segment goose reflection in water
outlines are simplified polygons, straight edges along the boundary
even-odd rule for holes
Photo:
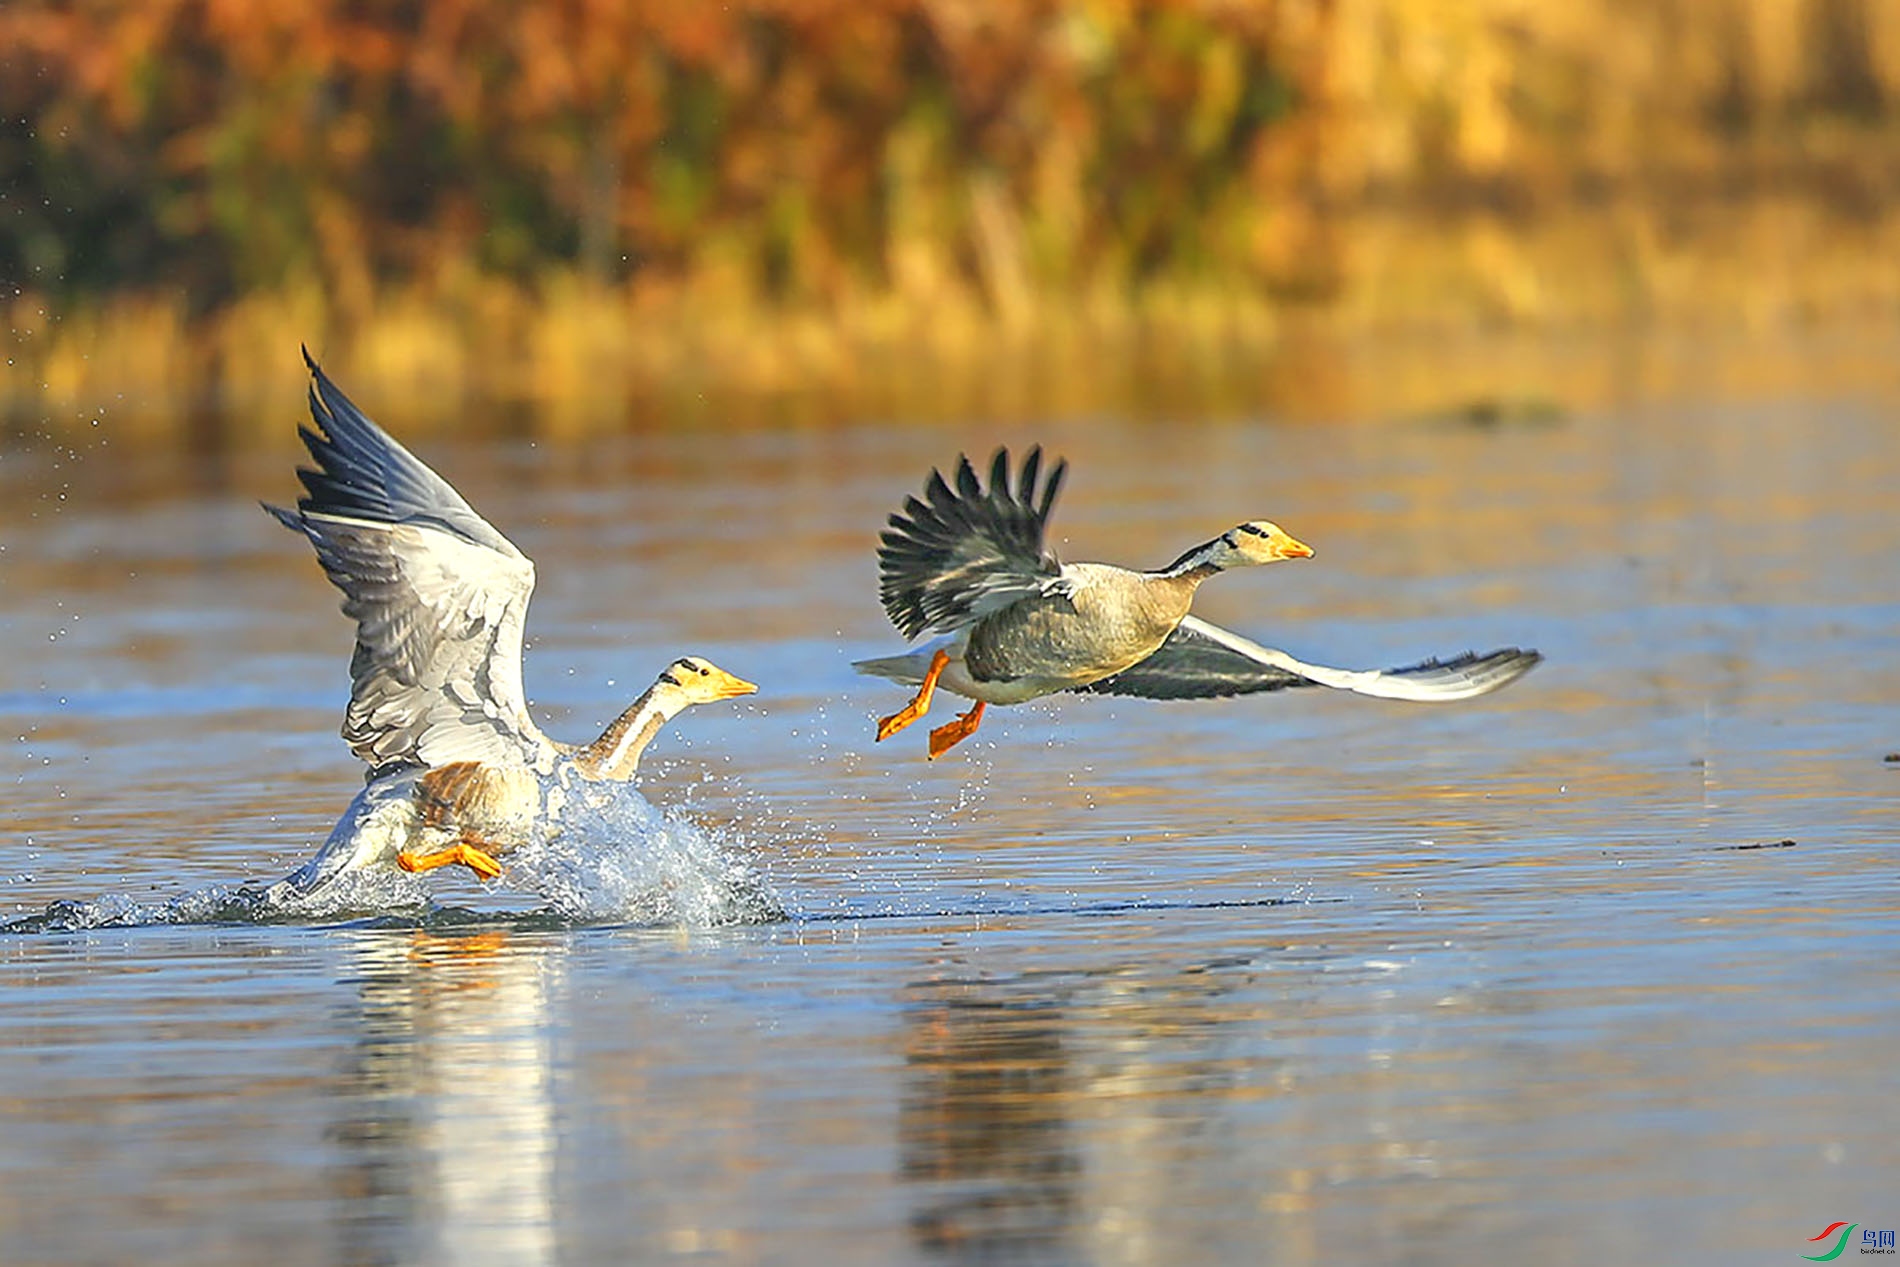
[[[332,1131],[346,1158],[335,1183],[341,1261],[357,1264],[428,1262],[533,1264],[557,1261],[554,1180],[556,1145],[551,1002],[564,991],[564,944],[525,939],[509,930],[490,930],[463,936],[366,932],[353,949],[361,1035],[339,1089],[351,1108]]]
[[[1218,962],[951,978],[913,983],[904,994],[904,1088],[899,1121],[901,1177],[911,1190],[909,1229],[915,1247],[934,1261],[1131,1263],[1254,1260],[1269,1242],[1273,1262],[1321,1263],[1337,1257],[1336,1227],[1351,1224],[1368,1201],[1402,1212],[1409,1226],[1440,1226],[1464,1211],[1484,1159],[1461,1156],[1445,1137],[1442,1100],[1469,1105],[1479,1092],[1453,1064],[1429,1078],[1433,1097],[1417,1101],[1419,1071],[1402,1058],[1416,1042],[1409,998],[1390,988],[1391,965],[1360,953],[1310,947]],[[1466,1185],[1417,1182],[1448,1173],[1466,1175]],[[1275,967],[1277,986],[1262,990],[1260,973]],[[1343,994],[1355,1003],[1333,1014]]]
[[[1216,1058],[1224,1037],[1246,1018],[1224,1000],[1229,986],[1220,977],[1192,969],[1157,979],[1143,972],[1039,973],[1015,978],[929,981],[909,987],[905,1017],[905,1089],[900,1118],[902,1178],[915,1187],[910,1234],[922,1250],[959,1260],[991,1261],[1052,1253],[1085,1261],[1142,1260],[1130,1247],[1140,1242],[1159,1254],[1170,1210],[1193,1203],[1191,1194],[1171,1191],[1157,1162],[1181,1146],[1177,1125],[1138,1110],[1162,1085],[1222,1098],[1240,1082],[1238,1071]],[[1104,1210],[1117,1212],[1113,1227],[1102,1222]]]
[[[913,1238],[926,1250],[976,1256],[1010,1255],[1061,1242],[1078,1217],[1077,1177],[1082,1164],[1068,1115],[1077,1080],[1064,1039],[1065,1018],[1051,999],[1010,1000],[975,984],[935,983],[915,988],[905,1027],[905,1090],[900,1110],[901,1172],[904,1181],[922,1186],[910,1222]]]
[[[899,1122],[901,1177],[913,1189],[909,1232],[918,1249],[934,1259],[961,1262],[1031,1261],[1140,1262],[1164,1260],[1192,1236],[1197,1211],[1211,1201],[1272,1199],[1305,1161],[1287,1158],[1271,1138],[1233,1136],[1234,1102],[1273,1099],[1288,1071],[1278,1059],[1235,1059],[1232,1054],[1258,1043],[1257,1029],[1285,1023],[1239,1001],[1237,976],[1193,963],[1168,973],[1136,968],[923,981],[906,988],[903,1093]],[[1201,1100],[1205,1113],[1182,1114],[1181,1096]]]

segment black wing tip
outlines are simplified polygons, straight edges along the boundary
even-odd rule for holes
[[[1544,655],[1535,649],[1522,649],[1513,647],[1504,649],[1498,653],[1500,670],[1508,676],[1503,684],[1508,684],[1526,675],[1544,661]]]
[[[300,345],[311,379],[308,395],[308,405],[312,419],[321,432],[333,441],[353,444],[374,443],[393,447],[397,443],[355,403],[318,364],[305,345]]]
[[[1039,518],[1047,520],[1069,469],[1069,464],[1066,458],[1059,458],[1055,466],[1045,482],[1043,499],[1038,509]]]
[[[1498,676],[1500,686],[1521,677],[1546,659],[1538,650],[1508,646],[1480,653],[1468,650],[1454,655],[1435,656],[1411,665],[1383,671],[1390,675],[1415,675],[1423,672],[1439,670],[1464,671],[1481,671]]]
[[[1004,472],[1003,480],[992,480],[991,495],[999,495],[1006,500],[1014,500],[1029,509],[1039,523],[1046,523],[1069,465],[1066,458],[1058,456],[1045,477],[1041,470],[1044,454],[1043,445],[1035,442],[1025,451],[1020,467],[1014,494],[1010,490],[1007,477],[1010,455],[1007,446],[999,446],[992,457],[992,470]],[[1041,485],[1041,500],[1037,503],[1038,481]]]
[[[1481,653],[1470,651],[1447,657],[1437,657],[1400,669],[1385,670],[1392,677],[1411,677],[1448,672],[1466,675],[1476,689],[1474,695],[1487,695],[1515,683],[1544,661],[1544,657],[1540,651],[1510,646]]]
[[[907,496],[904,511],[913,516],[933,502],[941,508],[944,502],[999,500],[1016,503],[1031,510],[1039,520],[1046,519],[1057,490],[1070,466],[1066,458],[1058,458],[1044,478],[1041,472],[1044,448],[1037,442],[1026,451],[1012,485],[1011,449],[1005,444],[994,449],[988,463],[989,477],[986,484],[968,453],[962,451],[948,468],[933,466],[923,484],[924,500]],[[1043,499],[1039,508],[1033,504],[1040,484]]]
[[[1517,682],[1542,662],[1545,658],[1539,651],[1512,646],[1495,649],[1483,654],[1468,652],[1445,663],[1443,668],[1469,675],[1479,695],[1487,695]]]
[[[339,415],[363,417],[349,398],[310,356],[306,347],[304,351],[307,366],[312,379],[309,393],[312,416],[327,433],[334,433],[334,425]]]
[[[1545,657],[1538,650],[1508,646],[1481,652],[1468,650],[1453,655],[1435,656],[1407,668],[1442,667],[1464,667],[1479,664],[1501,664],[1517,662],[1528,668],[1542,662]],[[1391,672],[1408,670],[1385,670]]]
[[[317,447],[320,441],[335,443],[338,439],[336,398],[341,398],[346,406],[348,402],[311,354],[307,345],[299,344],[310,379],[306,395],[306,403],[313,426],[299,425],[299,433],[306,446],[320,462],[323,458]]]
[[[391,450],[399,447],[379,426],[367,417],[321,368],[305,343],[299,347],[310,376],[306,402],[311,421],[298,425],[298,434],[315,465],[297,467],[297,475],[306,492],[298,503],[298,512],[345,512],[381,522],[397,522],[401,517],[391,505],[387,481]],[[302,529],[301,513],[286,524]]]
[[[272,516],[284,526],[301,534],[305,534],[305,527],[301,513],[268,503],[259,501],[261,508]]]
[[[360,413],[349,398],[326,372],[304,344],[300,344],[300,350],[312,381],[312,397],[320,397],[325,409],[333,413],[338,411],[338,407]]]
[[[342,394],[311,353],[307,345],[300,343],[300,351],[311,379],[308,395],[309,408],[313,419],[326,435],[332,432],[330,422],[336,412],[332,397],[342,397]],[[343,397],[344,403],[348,404],[347,397]]]

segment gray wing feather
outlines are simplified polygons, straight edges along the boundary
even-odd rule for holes
[[[310,540],[327,575],[344,595],[343,611],[358,623],[351,665],[352,693],[342,732],[353,753],[377,769],[394,764],[438,765],[463,759],[505,764],[529,761],[545,742],[528,715],[519,672],[525,615],[534,584],[534,566],[444,481],[357,410],[312,362],[311,414],[323,434],[301,430],[318,469],[298,472],[307,491],[294,511],[267,505],[265,509]]]
[[[318,466],[298,469],[307,494],[299,503],[300,510],[318,510],[340,517],[390,524],[415,524],[431,526],[510,558],[523,558],[519,550],[469,506],[455,489],[365,415],[322,371],[305,349],[304,356],[312,377],[307,404],[318,431],[300,426],[299,433]]]
[[[880,598],[892,622],[909,639],[928,631],[953,632],[1024,598],[1061,592],[1060,563],[1044,546],[1045,526],[1068,466],[1060,460],[1039,489],[1042,455],[1039,445],[1028,452],[1012,491],[1008,450],[999,448],[993,457],[986,491],[966,455],[960,457],[953,488],[934,468],[921,498],[909,497],[880,538]]]
[[[1480,655],[1471,653],[1385,670],[1346,670],[1310,664],[1189,615],[1154,654],[1120,673],[1073,690],[1157,699],[1205,699],[1320,685],[1375,697],[1422,702],[1450,702],[1489,693],[1521,677],[1543,659],[1537,651],[1506,648]]]

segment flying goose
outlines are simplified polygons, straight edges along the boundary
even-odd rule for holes
[[[991,460],[987,490],[966,456],[960,456],[953,487],[933,468],[921,499],[909,496],[880,538],[880,601],[906,639],[933,632],[944,636],[901,655],[858,661],[856,670],[918,688],[908,705],[878,723],[876,739],[881,742],[924,715],[938,686],[975,702],[971,709],[930,733],[929,756],[934,759],[978,729],[986,704],[1012,704],[1063,691],[1117,694],[1156,699],[1200,699],[1318,685],[1391,699],[1444,702],[1480,696],[1512,682],[1542,660],[1537,651],[1508,648],[1381,671],[1346,670],[1305,663],[1188,614],[1200,583],[1231,568],[1313,557],[1313,550],[1270,521],[1245,522],[1185,552],[1162,569],[1137,571],[1100,563],[1061,563],[1044,544],[1046,524],[1068,466],[1060,460],[1044,481],[1040,446],[1029,450],[1012,487],[1009,453],[999,448]]]
[[[371,767],[366,784],[317,856],[291,879],[305,893],[342,873],[387,860],[414,872],[458,863],[485,880],[502,873],[496,857],[526,841],[545,811],[542,778],[559,788],[582,781],[630,781],[643,751],[663,725],[688,706],[750,694],[758,688],[695,655],[678,658],[592,743],[578,747],[547,738],[530,718],[520,677],[524,622],[535,579],[533,562],[471,508],[451,486],[362,413],[304,351],[312,382],[307,400],[315,428],[298,429],[317,469],[298,468],[305,493],[294,510],[264,504],[281,523],[307,537],[357,627],[350,700],[341,732],[352,752]]]

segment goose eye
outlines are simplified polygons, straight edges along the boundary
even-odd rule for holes
[[[698,670],[700,675],[705,676],[709,675],[709,669],[701,666]]]

